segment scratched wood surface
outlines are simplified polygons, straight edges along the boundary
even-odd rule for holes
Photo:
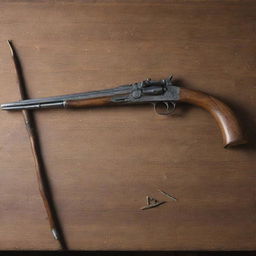
[[[256,248],[255,180],[256,150],[256,89],[255,85],[256,51],[256,1],[217,1],[134,1],[124,1],[0,1],[0,8],[0,103],[16,101],[19,97],[14,68],[6,42],[8,38],[14,42],[22,61],[30,97],[50,96],[106,88],[142,80],[148,77],[164,78],[171,74],[184,86],[204,91],[221,99],[232,107],[241,121],[250,141],[249,145],[227,150],[222,147],[221,135],[212,117],[201,109],[187,105],[179,106],[175,115],[171,117],[158,117],[151,106],[89,109],[85,110],[56,110],[36,112],[43,152],[57,207],[69,247],[73,249],[94,250],[251,250]],[[52,238],[42,201],[39,195],[33,161],[28,138],[21,113],[0,111],[0,249],[58,249],[58,244]],[[146,211],[141,211],[147,195],[168,202],[160,207]],[[172,201],[159,193],[158,188],[176,196],[177,202]]]

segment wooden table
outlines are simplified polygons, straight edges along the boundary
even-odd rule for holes
[[[44,156],[61,222],[70,248],[88,250],[250,250],[256,248],[255,179],[256,151],[256,93],[255,80],[256,57],[255,53],[256,37],[255,31],[256,1],[187,1],[183,0],[159,1],[123,1],[1,1],[0,6],[0,69],[1,103],[19,100],[19,96],[14,69],[6,40],[13,40],[21,58],[29,92],[31,97],[51,96],[107,88],[142,80],[148,77],[157,79],[166,77],[171,74],[186,87],[204,91],[215,96],[229,104],[235,111],[241,121],[250,141],[249,145],[227,150],[222,147],[221,136],[213,119],[207,112],[189,105],[179,106],[175,116],[162,118],[155,114],[151,106],[89,109],[76,111],[62,110],[38,111],[36,117]],[[44,207],[38,191],[33,160],[21,112],[0,111],[0,171],[1,175],[0,198],[0,249],[58,249],[58,245],[51,235]],[[145,212],[141,210],[147,195],[169,202],[159,207]],[[159,193],[158,188],[172,194],[179,199],[175,203]]]

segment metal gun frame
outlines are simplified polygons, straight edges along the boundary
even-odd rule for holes
[[[154,105],[155,109],[158,114],[167,114],[171,113],[170,108],[170,103],[174,108],[176,100],[179,100],[179,87],[173,85],[171,81],[172,77],[170,76],[169,78],[158,81],[154,81],[150,79],[140,82],[127,85],[120,86],[112,89],[108,89],[96,91],[79,93],[59,96],[49,97],[37,99],[32,99],[24,100],[17,102],[2,104],[1,108],[5,110],[37,109],[52,108],[65,108],[69,107],[67,103],[70,101],[83,100],[90,99],[107,97],[111,97],[110,102],[114,104],[136,104],[151,103]],[[160,103],[164,103],[166,108],[166,112],[159,112],[156,106]]]

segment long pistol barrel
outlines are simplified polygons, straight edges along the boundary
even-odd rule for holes
[[[78,100],[91,99],[95,98],[102,97],[112,96],[120,94],[127,94],[131,92],[132,85],[124,85],[114,88],[115,89],[110,89],[95,91],[80,93],[66,95],[50,97],[34,99],[22,100],[23,101],[14,102],[3,104],[1,104],[1,109],[6,110],[14,110],[31,109],[52,108],[65,108],[66,102],[72,100]]]

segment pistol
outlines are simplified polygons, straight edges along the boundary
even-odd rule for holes
[[[231,109],[221,101],[205,93],[199,91],[188,89],[183,87],[175,86],[172,81],[172,77],[167,77],[169,78],[156,81],[155,80],[147,79],[143,81],[121,86],[114,88],[88,92],[34,99],[23,100],[16,102],[2,104],[0,109],[7,110],[25,110],[56,108],[81,108],[112,105],[113,106],[127,105],[144,104],[152,104],[156,112],[160,115],[167,115],[172,113],[175,109],[176,103],[183,102],[193,104],[207,110],[213,116],[217,123],[222,134],[224,148],[246,143],[242,130],[236,117]]]

